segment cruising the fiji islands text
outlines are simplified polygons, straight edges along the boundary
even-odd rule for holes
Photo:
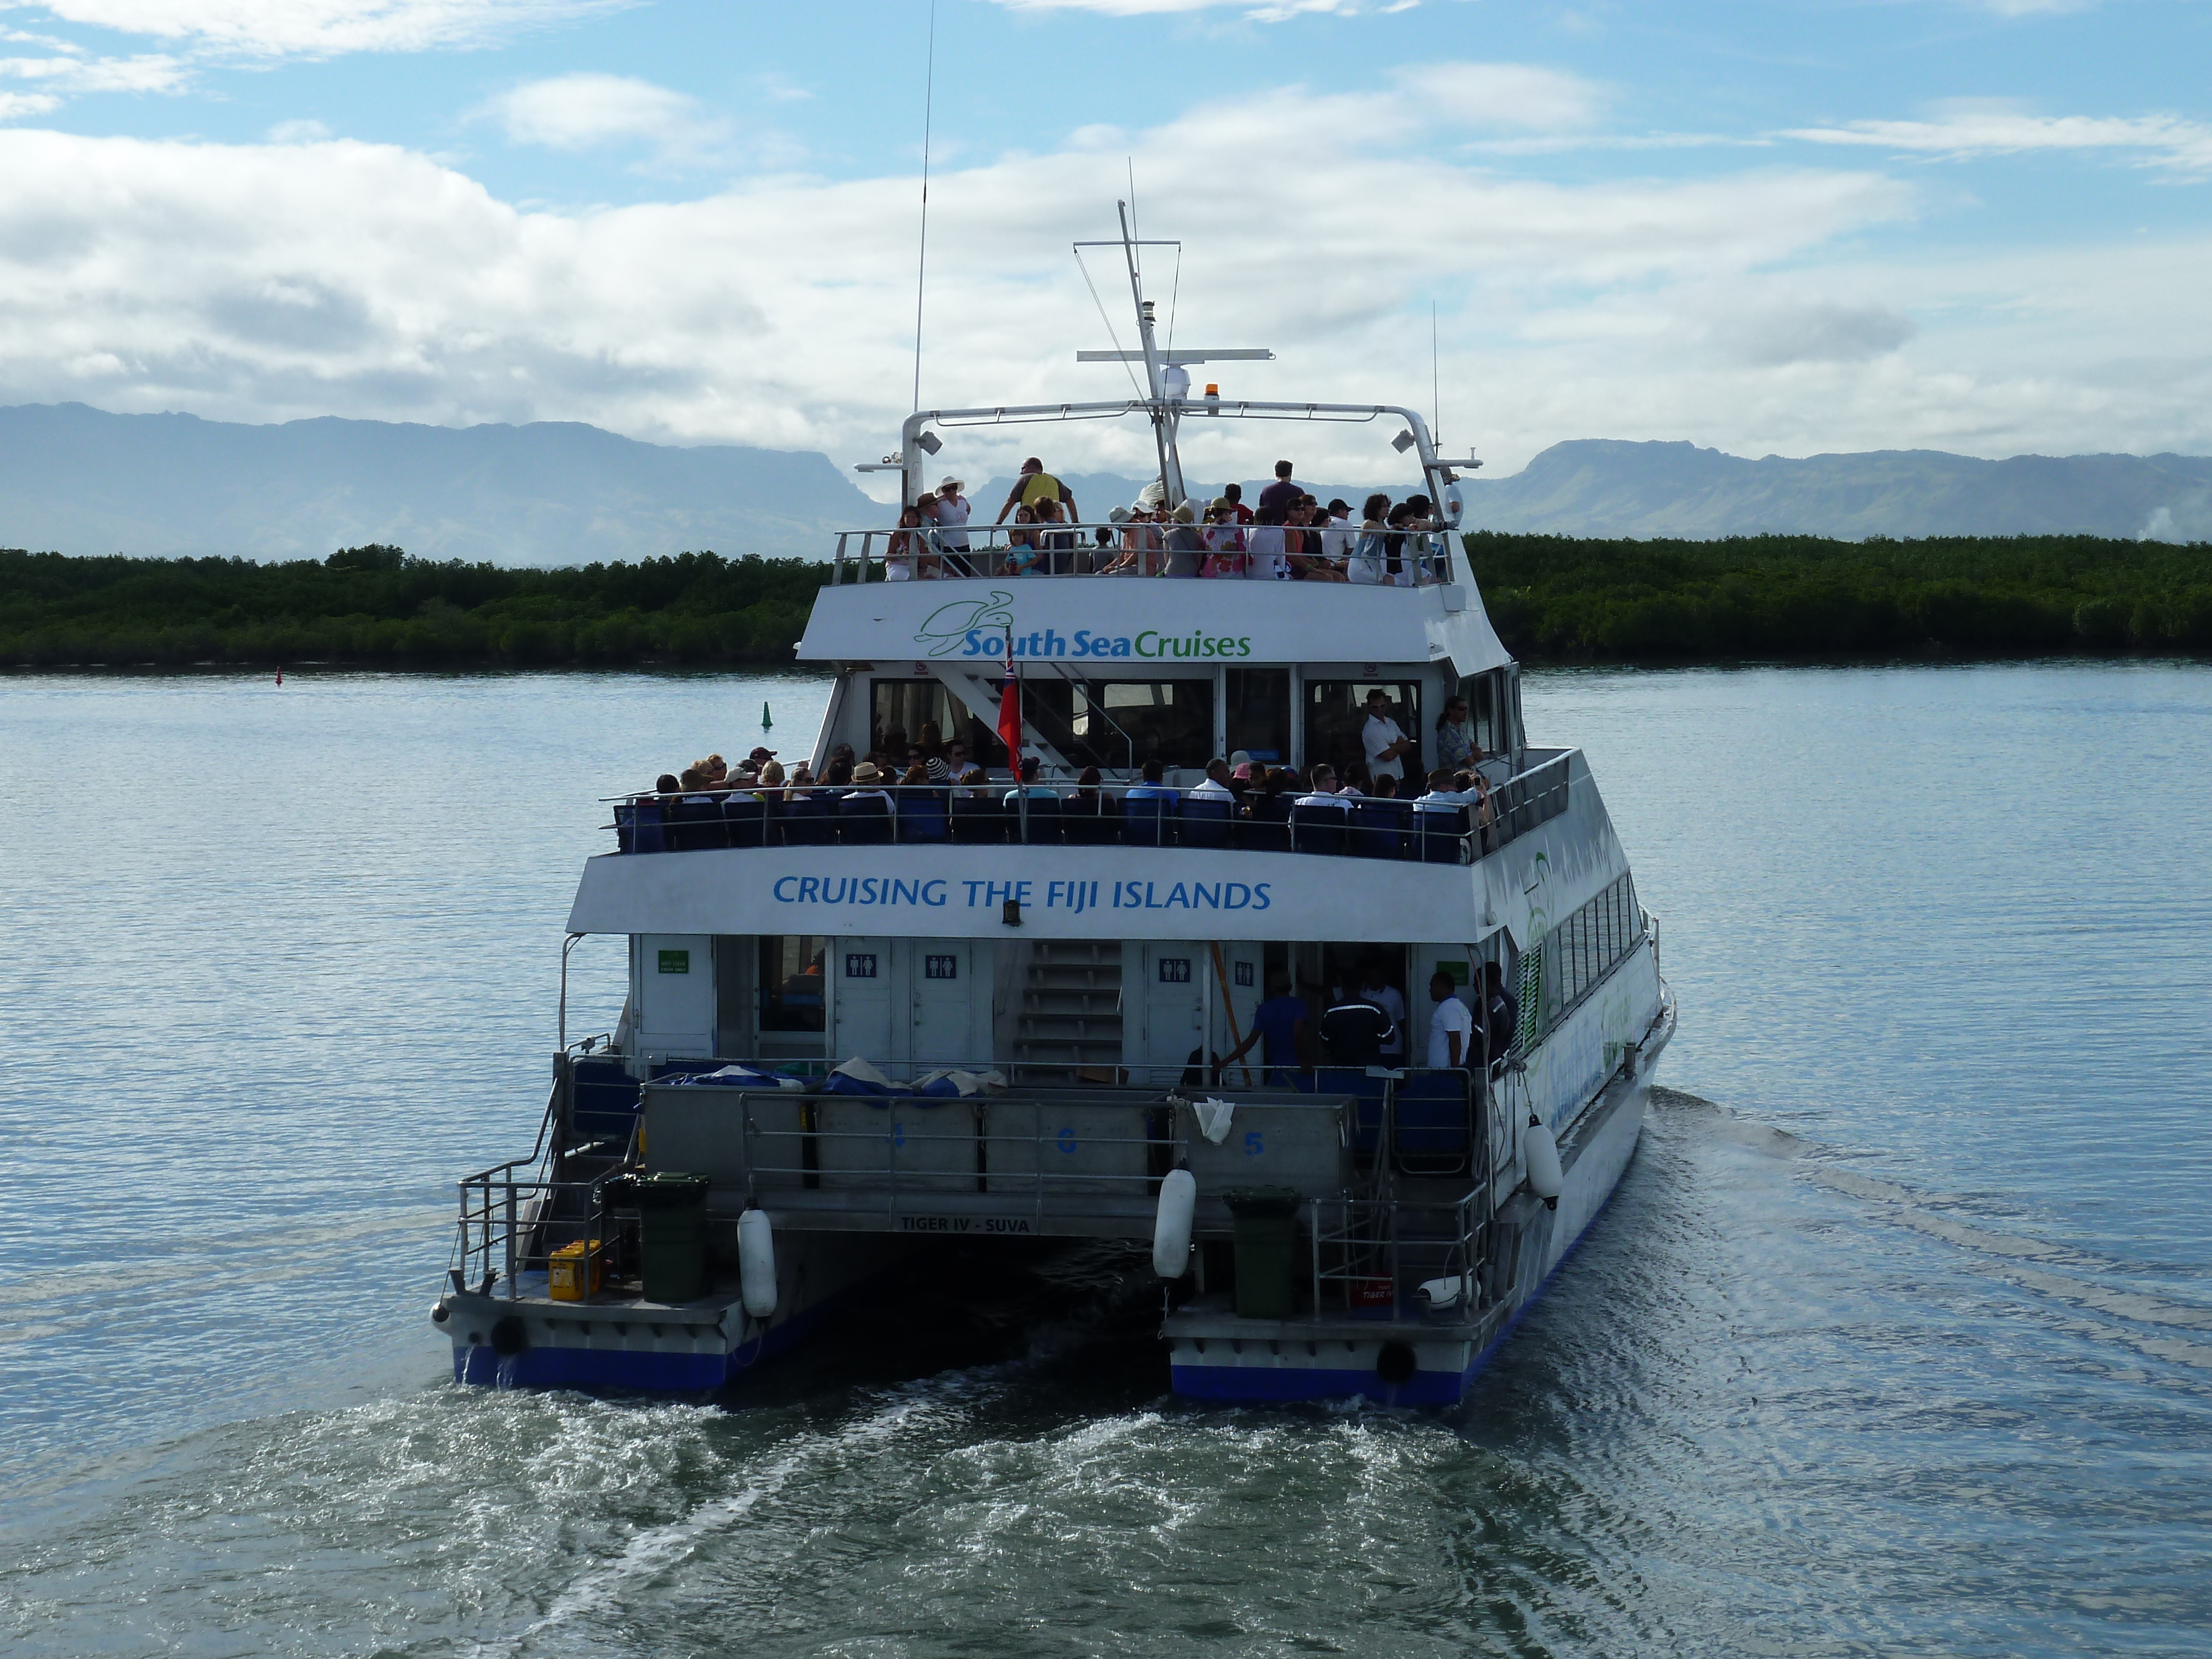
[[[1225,354],[1163,349],[1126,230],[1144,392],[1118,402],[917,410],[883,467],[901,474],[900,526],[842,532],[797,654],[836,673],[824,723],[805,758],[694,769],[611,802],[611,845],[584,866],[567,932],[627,941],[629,996],[614,1030],[572,1039],[563,1020],[551,1094],[530,1153],[466,1177],[447,1283],[431,1315],[464,1380],[519,1385],[708,1390],[790,1342],[900,1255],[955,1238],[1020,1253],[1119,1239],[1149,1259],[1176,1391],[1247,1401],[1360,1394],[1406,1405],[1455,1401],[1611,1195],[1638,1143],[1651,1077],[1675,1019],[1651,922],[1583,756],[1522,732],[1517,669],[1491,627],[1458,537],[1458,471],[1412,408],[1192,397],[1188,368]],[[1142,422],[1160,471],[1136,503],[1078,525],[1041,460],[1024,470],[1005,523],[984,526],[926,466],[960,435],[1034,427],[1064,441],[1086,419]],[[1212,436],[1366,431],[1419,474],[1402,501],[1317,503],[1283,464],[1256,510],[1187,487],[1182,446],[1194,422]]]

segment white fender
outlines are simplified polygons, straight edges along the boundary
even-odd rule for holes
[[[1548,1205],[1555,1205],[1563,1188],[1563,1176],[1556,1140],[1550,1129],[1533,1117],[1522,1134],[1522,1148],[1530,1190]]]
[[[1152,1256],[1156,1273],[1164,1279],[1181,1279],[1188,1268],[1195,1201],[1195,1180],[1189,1170],[1178,1168],[1164,1177],[1158,1196]]]
[[[747,1314],[760,1321],[772,1317],[777,1309],[778,1291],[772,1225],[765,1212],[749,1208],[739,1216],[737,1228],[743,1305]]]

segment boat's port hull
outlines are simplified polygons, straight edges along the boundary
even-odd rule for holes
[[[493,1387],[692,1393],[718,1389],[745,1369],[794,1345],[890,1260],[880,1242],[863,1235],[817,1235],[792,1241],[779,1255],[779,1311],[765,1322],[745,1314],[733,1279],[699,1302],[678,1306],[599,1298],[586,1304],[550,1299],[540,1273],[525,1277],[520,1295],[448,1294],[438,1304],[445,1317],[433,1320],[452,1342],[454,1381]]]

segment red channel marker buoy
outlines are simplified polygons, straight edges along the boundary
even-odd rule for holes
[[[276,672],[275,684],[279,686],[283,685],[283,678],[281,665]]]

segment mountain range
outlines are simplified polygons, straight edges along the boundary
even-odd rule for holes
[[[637,441],[578,422],[441,428],[329,417],[261,426],[213,422],[183,414],[118,415],[69,404],[0,408],[0,545],[76,554],[238,555],[263,562],[325,556],[339,546],[392,543],[424,557],[546,566],[630,559],[690,550],[826,557],[833,531],[886,523],[890,514],[824,455],[721,445],[681,447]],[[1709,538],[1767,532],[1863,538],[2071,532],[2160,540],[2212,539],[2212,458],[2112,454],[1982,459],[1926,450],[1749,459],[1685,443],[1583,440],[1553,444],[1512,476],[1468,479],[1468,528],[1606,537]],[[1143,481],[1111,475],[1063,473],[1087,520],[1134,500]],[[979,520],[993,519],[1012,482],[1001,477],[970,488]],[[1361,503],[1366,487],[1322,484],[1315,493]],[[1413,486],[1384,487],[1397,500]]]
[[[1538,453],[1521,472],[1492,479],[1475,473],[1466,479],[1466,529],[1604,538],[1708,539],[1772,532],[1850,539],[2079,532],[2123,539],[2212,539],[2212,458],[2113,454],[1983,459],[1935,451],[1886,451],[1752,460],[1681,441],[1564,441]],[[1062,474],[1087,517],[1133,500],[1144,481],[1104,474]],[[1373,489],[1400,501],[1416,487],[1410,480],[1372,486],[1308,483],[1311,494],[1360,506]],[[970,494],[985,518],[994,514],[1012,481],[1000,477]],[[1212,496],[1219,487],[1190,480],[1194,495]],[[1261,480],[1243,483],[1246,502],[1255,501]]]
[[[235,555],[262,562],[324,557],[341,545],[397,544],[420,556],[538,566],[579,564],[709,549],[728,555],[825,556],[830,531],[884,522],[885,512],[823,454],[729,446],[671,447],[637,441],[582,423],[552,422],[448,428],[325,417],[265,426],[212,422],[185,414],[119,415],[68,404],[0,408],[0,545],[75,554]]]

